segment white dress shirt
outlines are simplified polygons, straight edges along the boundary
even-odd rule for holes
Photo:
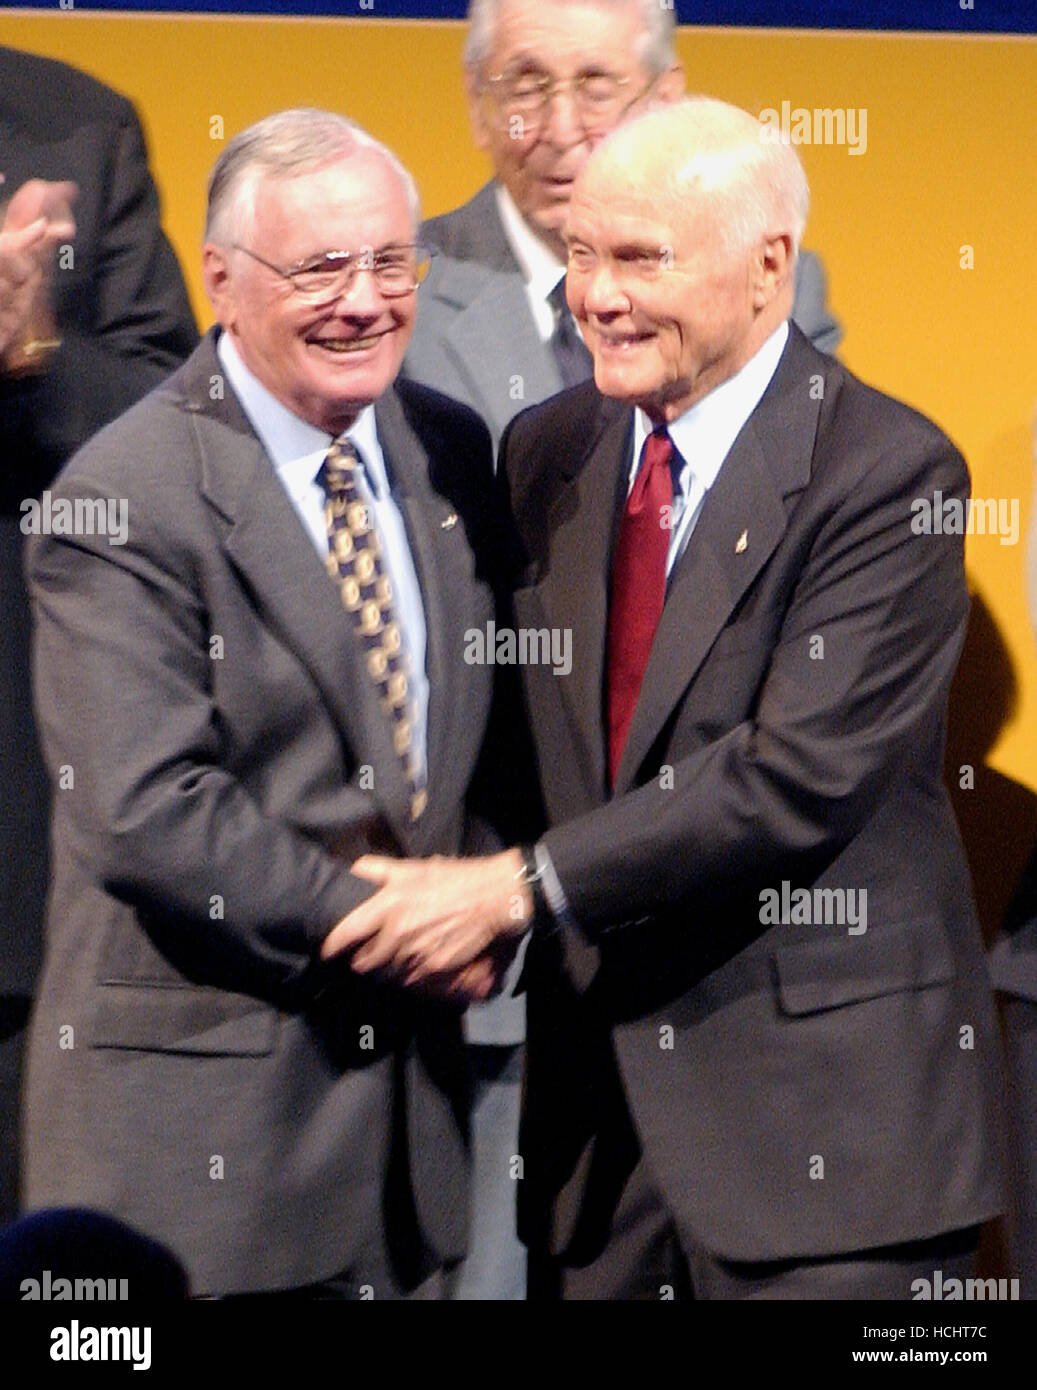
[[[526,292],[539,337],[545,345],[550,342],[556,326],[555,311],[548,298],[560,279],[566,273],[566,264],[531,230],[505,187],[497,182],[495,189],[498,209],[507,241],[518,263],[525,282]]]
[[[708,492],[716,480],[733,443],[769,385],[787,341],[789,324],[783,322],[738,373],[727,379],[667,427],[676,452],[672,528],[666,571],[668,580],[694,528]],[[628,486],[628,495],[637,474],[642,447],[653,426],[646,414],[638,408],[635,413]]]

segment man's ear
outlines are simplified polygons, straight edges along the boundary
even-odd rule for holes
[[[470,122],[476,145],[482,150],[489,150],[491,141],[491,132],[485,110],[483,91],[479,74],[466,68],[464,77]]]
[[[684,96],[686,89],[686,75],[682,64],[676,64],[658,78],[655,87],[657,99],[664,103],[672,103],[678,101]]]
[[[203,246],[202,259],[202,270],[204,287],[218,321],[225,326],[229,326],[233,313],[233,297],[231,289],[231,279],[228,248],[207,241]]]
[[[794,272],[794,251],[791,233],[785,232],[763,238],[753,263],[753,306],[758,310],[765,308],[787,285],[791,286]]]

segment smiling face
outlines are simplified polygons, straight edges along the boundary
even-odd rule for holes
[[[655,78],[637,58],[639,40],[644,36],[639,4],[604,5],[578,0],[506,0],[497,17],[493,45],[479,78],[469,78],[469,103],[477,143],[490,154],[497,179],[506,187],[526,221],[550,245],[564,254],[561,234],[575,180],[595,146],[627,112],[619,109],[609,124],[592,123],[592,130],[584,129],[570,89],[554,95],[538,119],[519,121],[510,118],[493,86],[486,86],[485,79],[503,74],[540,76],[562,82],[584,75],[610,75],[624,79],[623,100],[627,102],[650,87],[653,98],[672,100],[683,90],[683,71],[678,67]]]
[[[335,436],[348,428],[360,411],[384,393],[396,378],[413,330],[416,306],[414,291],[400,298],[383,298],[371,273],[359,270],[345,295],[316,307],[301,301],[290,282],[243,252],[208,242],[203,252],[206,287],[219,321],[230,334],[245,364],[278,400],[299,417]],[[241,244],[270,263],[286,269],[332,250],[358,252],[414,242],[414,228],[405,191],[396,173],[377,151],[362,148],[319,169],[287,177],[261,177],[256,185],[253,219],[242,229]]]
[[[761,315],[762,252],[732,252],[724,243],[710,203],[688,187],[680,198],[660,194],[658,181],[626,166],[596,161],[574,191],[567,231],[569,254],[566,296],[594,358],[595,381],[602,394],[642,407],[656,424],[669,423],[745,364],[780,320],[775,309]]]

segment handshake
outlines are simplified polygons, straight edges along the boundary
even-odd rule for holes
[[[499,854],[476,858],[450,858],[439,856],[414,861],[366,854],[351,865],[351,873],[378,886],[375,893],[335,925],[322,944],[321,958],[327,960],[347,953],[354,972],[375,974],[381,980],[417,990],[438,999],[465,1004],[484,1000],[499,991],[505,974],[534,915],[534,903],[520,850],[512,849]]]

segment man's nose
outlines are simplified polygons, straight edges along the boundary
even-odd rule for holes
[[[623,281],[617,276],[614,265],[606,260],[602,260],[586,275],[582,293],[582,306],[585,312],[601,318],[629,312],[631,305]]]
[[[557,147],[566,149],[584,142],[588,137],[581,118],[576,89],[571,85],[558,85],[550,92],[542,110],[540,126],[540,136]]]
[[[373,268],[360,263],[354,270],[348,285],[337,297],[334,303],[335,310],[346,316],[359,315],[375,317],[382,311],[385,301],[379,289]]]

